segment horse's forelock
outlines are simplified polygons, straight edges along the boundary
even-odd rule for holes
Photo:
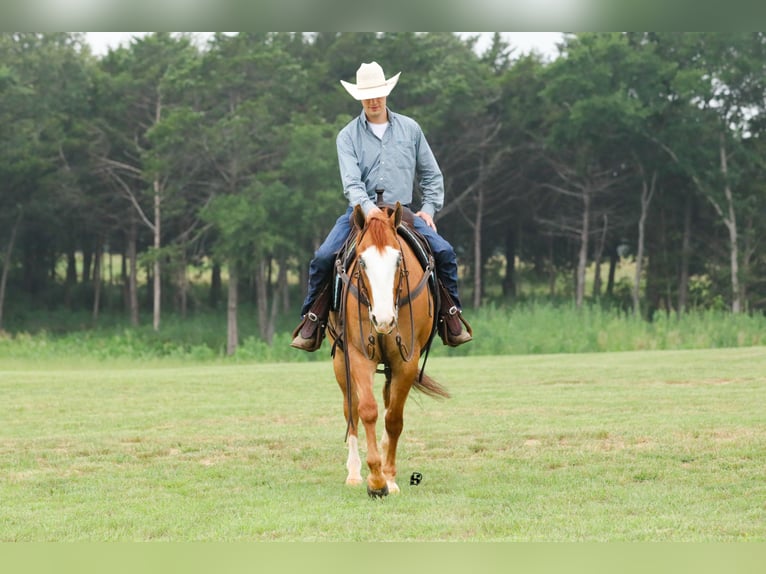
[[[370,243],[381,250],[386,246],[391,244],[391,241],[387,239],[387,232],[392,228],[389,219],[383,215],[375,215],[368,220],[366,227],[365,237],[369,239]]]

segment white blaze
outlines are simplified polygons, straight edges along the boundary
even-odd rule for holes
[[[382,252],[375,247],[369,247],[361,254],[361,258],[365,265],[365,272],[371,292],[372,305],[371,312],[378,332],[388,333],[393,329],[396,319],[396,310],[394,304],[394,282],[397,275],[398,263],[400,255],[399,251],[387,245]]]

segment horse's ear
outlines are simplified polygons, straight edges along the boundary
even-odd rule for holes
[[[360,230],[364,228],[366,219],[363,210],[358,203],[354,208],[352,216],[352,219],[354,223]]]
[[[393,215],[394,217],[394,228],[398,228],[401,223],[402,219],[402,215],[403,209],[401,204],[398,200],[395,206]]]

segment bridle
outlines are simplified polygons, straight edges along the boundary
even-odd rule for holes
[[[343,319],[336,342],[347,346],[349,342],[346,318],[349,294],[356,300],[359,332],[359,346],[367,360],[374,360],[376,347],[378,349],[379,357],[385,368],[391,368],[385,361],[385,335],[378,333],[376,341],[372,319],[372,304],[367,287],[369,280],[366,275],[364,263],[358,251],[358,247],[367,229],[361,229],[356,238],[357,257],[352,258],[351,268],[347,271],[341,258],[336,259],[336,272],[343,284],[339,313]],[[413,358],[415,344],[415,326],[414,311],[411,304],[427,286],[429,278],[436,267],[433,256],[429,255],[428,262],[425,266],[422,277],[416,286],[412,288],[401,238],[395,230],[398,247],[397,274],[394,305],[395,327],[396,332],[395,339],[401,358],[405,363]],[[352,414],[351,378],[349,354],[347,348],[344,351],[346,383],[346,392],[348,404],[348,418],[347,433],[353,426]],[[403,341],[399,326],[399,312],[404,305],[409,307],[410,338],[409,346]],[[370,325],[369,335],[365,341],[363,316],[362,310],[365,305]],[[433,332],[425,349],[425,358],[420,373],[421,379],[433,336]],[[434,316],[433,301],[429,298],[429,316]]]
[[[413,289],[410,284],[410,274],[407,265],[401,240],[397,234],[398,254],[394,306],[394,313],[395,321],[394,328],[397,332],[395,338],[399,352],[404,362],[411,360],[414,352],[415,332],[414,310],[409,303],[417,298],[427,285],[429,277],[435,265],[431,257],[423,272],[423,276]],[[360,347],[369,361],[375,359],[376,340],[373,334],[374,326],[372,320],[372,304],[367,285],[369,281],[365,272],[364,261],[359,254],[355,259],[349,274],[344,270],[340,261],[336,262],[338,274],[344,285],[344,293],[349,293],[354,296],[357,304],[360,339]],[[410,337],[409,346],[404,342],[399,331],[399,311],[404,305],[409,308]],[[366,306],[370,326],[369,333],[366,342],[364,336],[364,325],[362,309]],[[382,348],[384,338],[383,334],[378,334],[377,340],[378,346]],[[357,239],[357,247],[363,237],[365,231],[361,231]],[[432,303],[429,298],[429,317],[432,313]],[[342,302],[346,303],[347,297],[342,297]],[[380,351],[381,361],[384,354]]]

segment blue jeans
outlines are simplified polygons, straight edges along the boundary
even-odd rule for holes
[[[322,285],[332,275],[336,254],[341,248],[351,232],[351,215],[354,209],[349,207],[346,212],[337,219],[335,224],[325,240],[316,251],[309,265],[308,293],[301,310],[301,317],[307,313],[315,299]],[[441,236],[427,225],[424,220],[415,216],[415,229],[426,238],[434,256],[437,275],[449,293],[458,308],[462,309],[457,288],[458,276],[457,259],[453,247]]]

